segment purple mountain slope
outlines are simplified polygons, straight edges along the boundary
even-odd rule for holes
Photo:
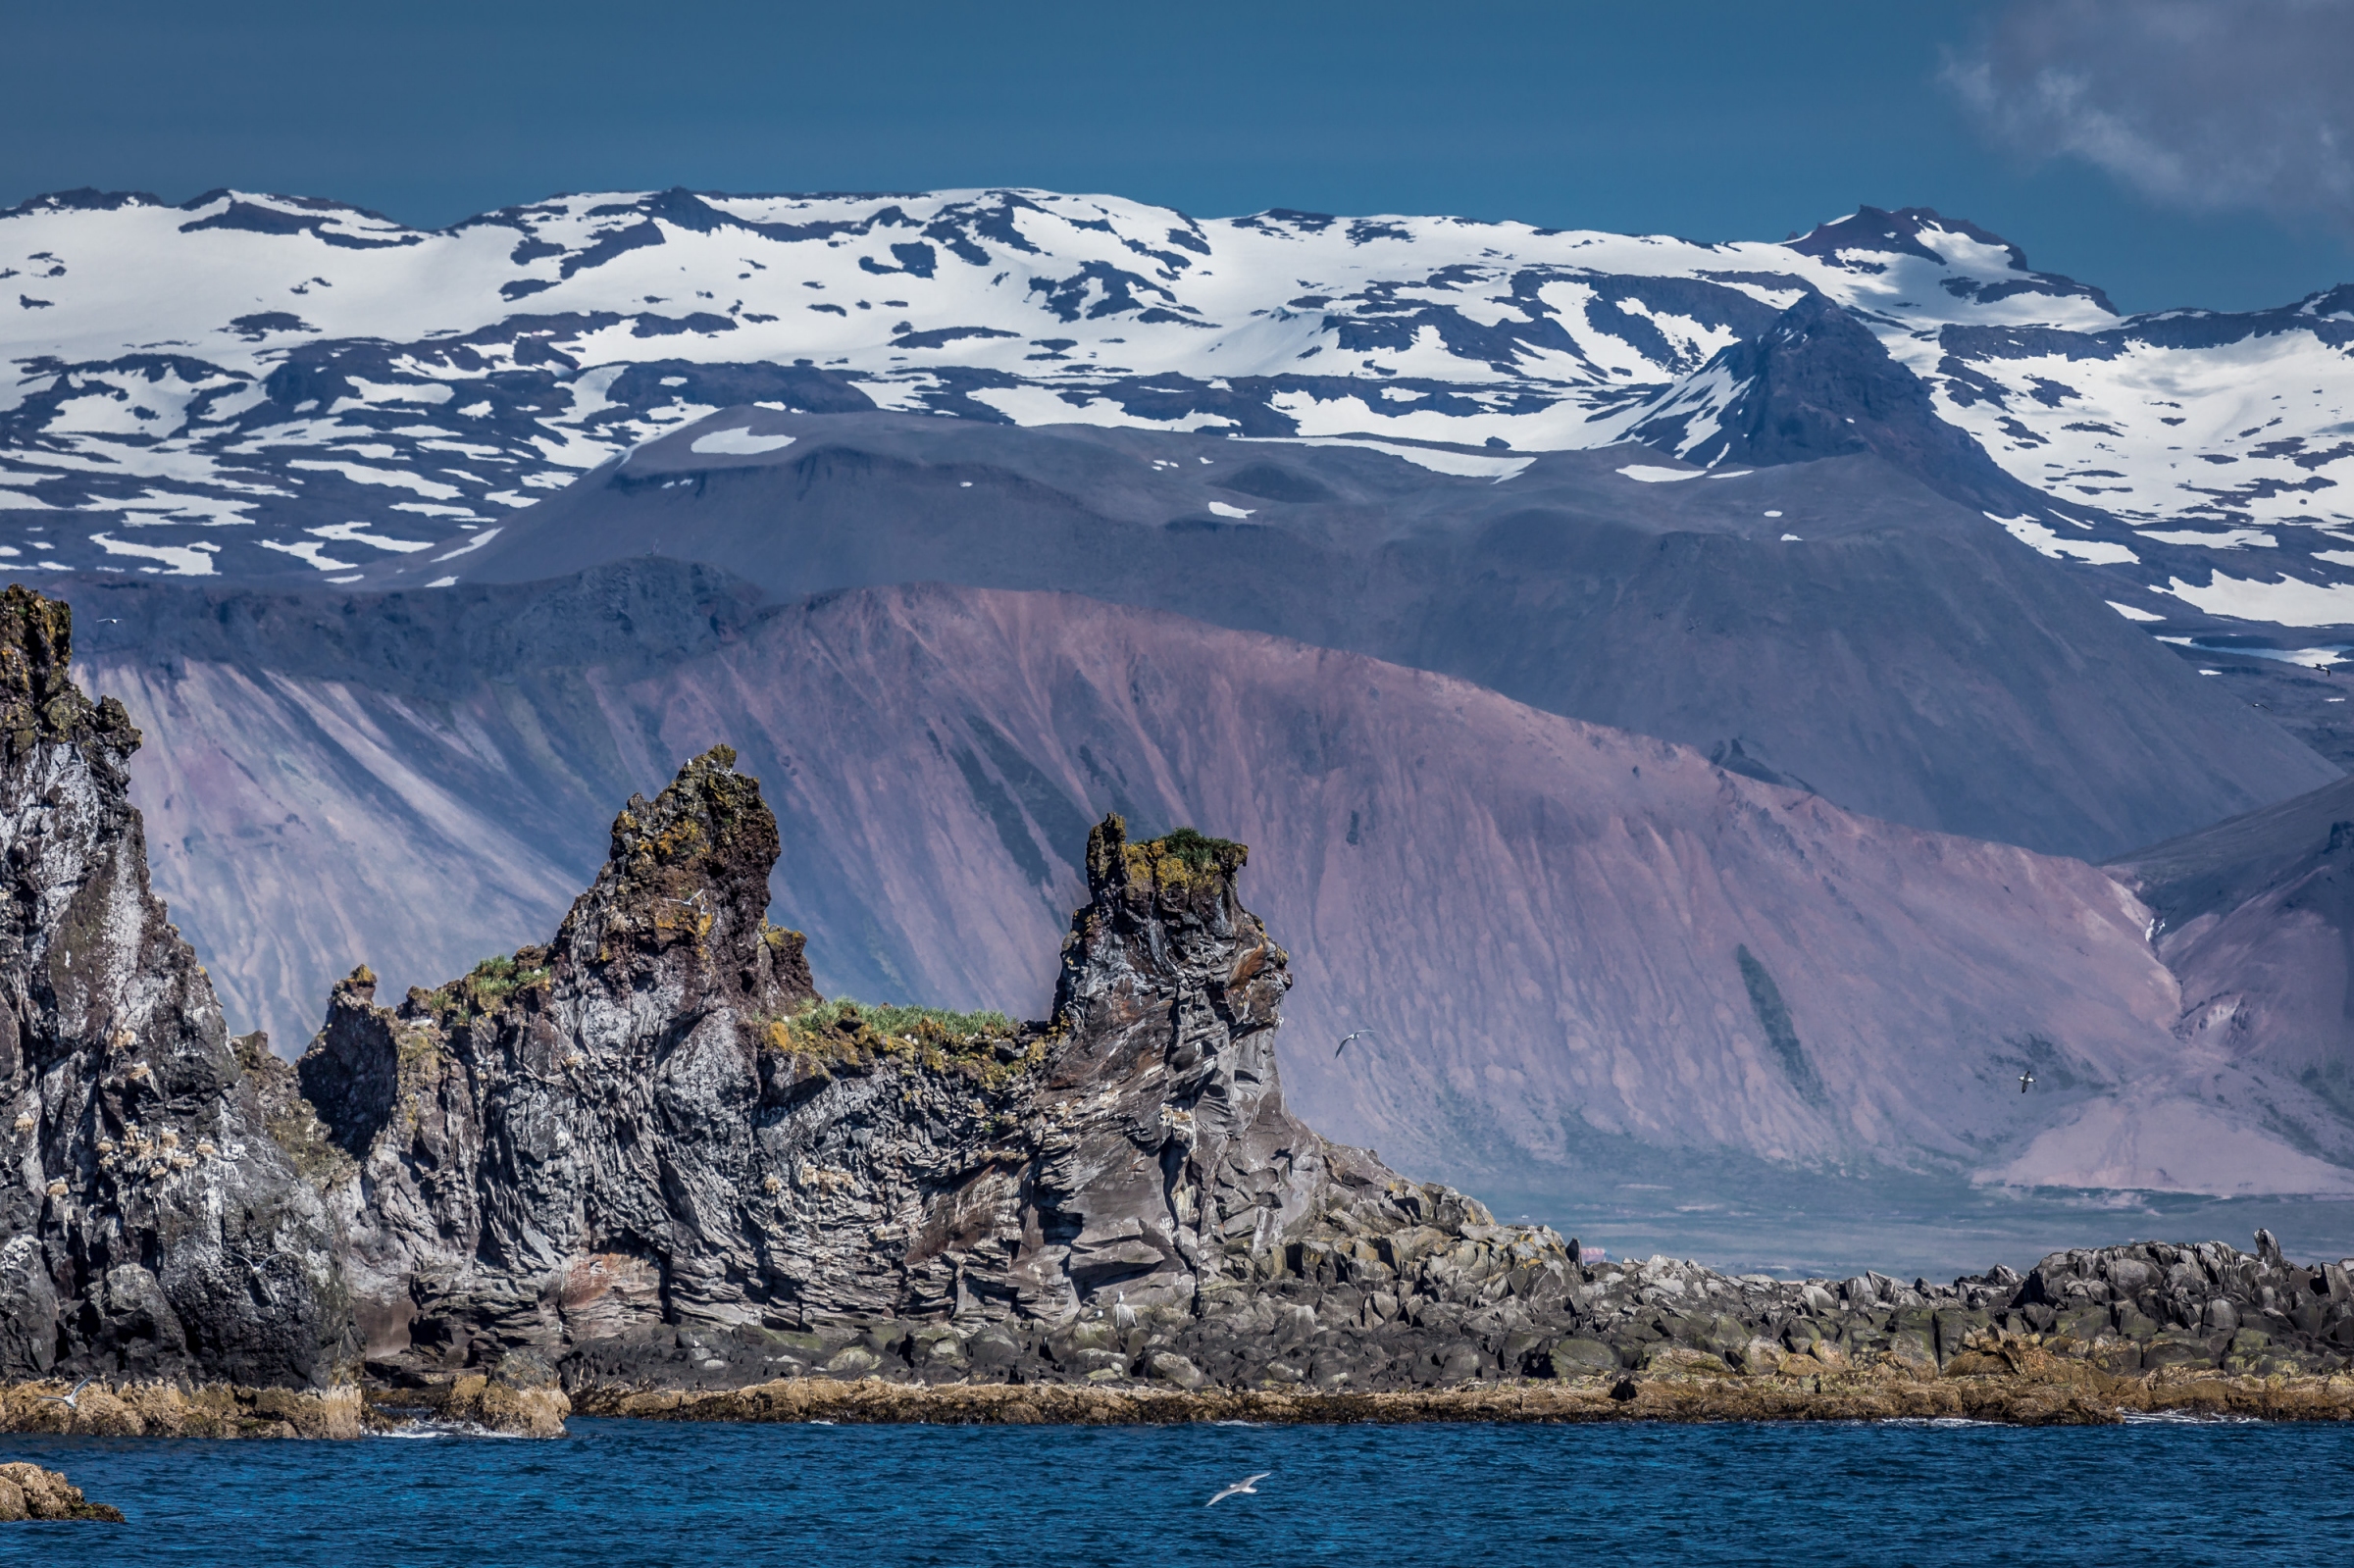
[[[602,826],[583,801],[665,776],[677,760],[724,738],[764,782],[782,826],[777,919],[809,931],[821,989],[1036,1012],[1090,817],[1112,809],[1149,828],[1193,824],[1252,842],[1259,901],[1295,944],[1286,1074],[1304,1112],[1417,1170],[1466,1179],[1514,1172],[1519,1190],[1587,1183],[1631,1152],[1675,1167],[1905,1171],[2061,1185],[2123,1185],[2108,1143],[2080,1170],[2054,1127],[2196,1125],[2200,1139],[2130,1185],[2221,1192],[2354,1192],[2354,1133],[2295,1084],[2181,1056],[2178,986],[2144,939],[2147,910],[2093,867],[1855,817],[1815,796],[1730,774],[1695,751],[1545,714],[1458,681],[1279,639],[1060,595],[901,587],[830,595],[717,634],[708,648],[655,670],[594,668],[395,698],[332,680],[94,657],[90,677],[123,695],[164,765],[140,777],[159,874],[234,1003],[271,1010],[277,1027],[363,958],[398,985],[458,967],[546,925]],[[1375,1031],[1337,1059],[1299,1042]],[[2301,1151],[2280,1127],[2338,1130]]]
[[[1987,518],[1897,467],[1962,438],[1923,412],[1901,379],[1871,428],[1887,452],[1843,440],[1806,379],[1809,352],[1792,351],[1793,388],[1766,398],[1751,440],[1780,440],[1774,468],[1684,468],[1634,447],[1489,460],[1449,475],[1383,453],[1078,428],[1028,430],[905,415],[795,415],[742,408],[654,442],[573,486],[465,559],[470,581],[519,584],[658,550],[744,576],[778,596],[913,580],[1074,591],[1356,651],[1466,678],[1539,708],[1698,746],[1746,771],[1802,783],[1846,807],[1916,825],[2098,859],[2323,784],[2338,771],[2211,683]],[[1835,313],[1811,335],[1902,379],[1869,338]]]

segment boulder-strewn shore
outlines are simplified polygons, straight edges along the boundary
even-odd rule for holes
[[[183,1385],[159,1381],[87,1384],[69,1407],[61,1398],[68,1389],[54,1381],[0,1386],[0,1432],[16,1434],[209,1439],[352,1440],[428,1421],[489,1435],[559,1438],[572,1401],[553,1387],[520,1387],[476,1373],[415,1388],[385,1389],[347,1383],[325,1389],[255,1388],[220,1383]]]
[[[582,1415],[685,1421],[1118,1425],[1243,1421],[1265,1424],[1479,1422],[1969,1420],[2025,1425],[2102,1425],[2137,1416],[2338,1421],[2354,1419],[2354,1375],[2276,1377],[2171,1371],[2119,1379],[2090,1367],[2049,1366],[2043,1352],[2027,1349],[2021,1369],[1938,1377],[1888,1367],[1801,1376],[1746,1377],[1680,1372],[1477,1384],[1454,1388],[1361,1392],[1129,1389],[1064,1385],[908,1385],[883,1381],[783,1380],[726,1392],[594,1390],[575,1405]]]

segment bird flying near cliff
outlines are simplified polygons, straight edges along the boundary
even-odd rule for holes
[[[1351,1033],[1343,1037],[1336,1048],[1336,1060],[1351,1042],[1362,1037],[1367,1038],[1376,1037],[1375,1032],[1368,1030],[1358,1030]]]
[[[85,1377],[64,1395],[43,1394],[39,1396],[43,1401],[60,1403],[69,1409],[78,1413],[78,1399],[82,1391],[95,1380]]]

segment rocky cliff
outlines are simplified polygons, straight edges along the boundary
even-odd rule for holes
[[[1328,1144],[1284,1110],[1272,1048],[1288,960],[1235,894],[1245,848],[1189,832],[1131,845],[1116,816],[1095,829],[1087,849],[1090,900],[1074,919],[1051,1018],[1040,1025],[817,1002],[796,936],[762,917],[778,839],[758,788],[724,746],[693,760],[653,803],[635,798],[615,823],[612,859],[553,939],[385,1008],[364,970],[338,987],[326,1028],[299,1065],[303,1087],[353,1167],[334,1187],[369,1352],[385,1371],[434,1372],[531,1353],[588,1375],[666,1366],[710,1338],[771,1369],[851,1349],[845,1368],[880,1364],[854,1338],[961,1371],[978,1325],[1061,1330],[1090,1317],[1124,1335],[1144,1310],[1190,1321],[1256,1321],[1270,1287],[1332,1247],[1393,1256],[1468,1245],[1463,1262],[1509,1255],[1564,1290],[1572,1261],[1551,1232],[1506,1230],[1460,1194],[1407,1183],[1365,1154]],[[1104,1367],[1132,1359],[1097,1345]]]
[[[2258,1251],[2148,1244],[2052,1255],[2026,1277],[2001,1270],[1953,1282],[1783,1281],[1667,1261],[1605,1266],[1548,1229],[1501,1226],[1476,1201],[1322,1139],[1286,1109],[1273,1051],[1290,960],[1237,894],[1247,849],[1186,829],[1133,844],[1116,815],[1094,828],[1050,1016],[1041,1023],[819,999],[798,936],[766,919],[778,827],[757,784],[717,746],[615,819],[607,863],[551,939],[384,1007],[364,969],[337,988],[327,1024],[296,1069],[228,1033],[206,978],[151,894],[122,764],[139,738],[117,704],[91,704],[70,682],[66,608],[17,588],[0,601],[0,1063],[14,1114],[0,1254],[0,1373],[104,1379],[125,1410],[161,1377],[298,1387],[327,1381],[356,1358],[437,1408],[554,1431],[568,1386],[593,1402],[634,1388],[741,1390],[786,1378],[1364,1391],[1514,1378],[1963,1376],[2079,1366],[2108,1379],[2200,1368],[2260,1375],[2343,1372],[2354,1344],[2349,1264],[2296,1267],[2260,1232]],[[59,1420],[63,1401],[22,1389],[7,1422]]]
[[[71,680],[71,609],[14,585],[0,599],[0,1372],[194,1376],[299,1385],[324,1378],[347,1335],[329,1216],[298,1169],[305,1121],[285,1071],[257,1038],[231,1039],[205,973],[150,890],[140,816],[128,803],[126,762],[141,739],[117,701],[90,702]]]
[[[1647,1372],[1810,1376],[1872,1365],[1921,1377],[2026,1353],[2076,1359],[2112,1377],[2175,1365],[2287,1373],[2341,1368],[2354,1340],[2345,1267],[2296,1268],[2265,1237],[2254,1258],[2215,1243],[2055,1254],[2026,1277],[2003,1269],[1941,1286],[1879,1277],[1791,1283],[1664,1261],[1602,1266],[1550,1230],[1498,1225],[1477,1202],[1322,1139],[1285,1109],[1273,1050],[1289,959],[1236,893],[1247,849],[1188,830],[1131,844],[1117,816],[1095,827],[1050,1017],[1040,1023],[817,1000],[795,937],[762,917],[776,832],[757,787],[719,747],[616,821],[612,860],[554,939],[386,1009],[364,972],[345,984],[300,1074],[314,1103],[357,1167],[336,1189],[375,1371],[411,1382],[537,1361],[592,1399],[614,1388],[735,1389],[798,1376],[1359,1390]]]

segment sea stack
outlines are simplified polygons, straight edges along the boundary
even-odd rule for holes
[[[348,1339],[329,1216],[271,1125],[274,1106],[299,1146],[301,1123],[286,1071],[257,1038],[231,1039],[207,975],[151,891],[141,819],[128,802],[127,761],[141,740],[118,701],[91,702],[71,680],[71,608],[17,585],[0,595],[0,1372],[16,1378],[83,1373],[301,1386],[323,1381]]]
[[[1505,1229],[1463,1195],[1407,1182],[1363,1153],[1328,1144],[1284,1110],[1273,1045],[1288,960],[1235,891],[1246,848],[1189,832],[1132,844],[1116,816],[1096,827],[1087,849],[1090,900],[1075,916],[1050,1019],[1031,1026],[956,1029],[908,1010],[818,1005],[798,936],[764,920],[777,830],[757,786],[720,746],[689,763],[654,802],[634,798],[615,822],[611,859],[552,940],[384,1007],[364,969],[338,986],[326,1027],[299,1066],[304,1088],[354,1168],[334,1195],[350,1239],[351,1282],[372,1363],[391,1377],[435,1377],[527,1355],[577,1385],[609,1378],[731,1384],[815,1366],[960,1376],[987,1365],[1129,1366],[1124,1351],[1078,1359],[1062,1341],[1083,1320],[1125,1331],[1140,1309],[1189,1333],[1186,1375],[1251,1376],[1277,1354],[1272,1288],[1370,1328],[1398,1317],[1417,1290],[1395,1282],[1425,1253],[1449,1259],[1431,1278],[1462,1283],[1466,1314],[1479,1282],[1516,1268],[1563,1300],[1573,1265],[1550,1231]],[[1368,1272],[1393,1283],[1388,1295],[1328,1290]],[[1512,1307],[1489,1303],[1489,1339],[1508,1335]]]

